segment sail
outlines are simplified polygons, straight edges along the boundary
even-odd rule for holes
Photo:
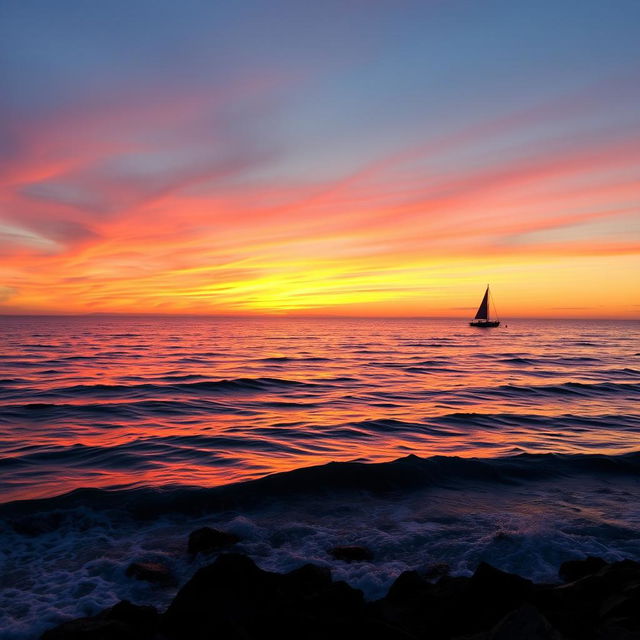
[[[489,317],[488,300],[489,290],[488,286],[482,301],[475,316],[475,319],[488,319]]]

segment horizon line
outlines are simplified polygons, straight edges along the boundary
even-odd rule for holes
[[[239,314],[172,312],[95,312],[77,313],[49,312],[37,313],[33,312],[13,313],[0,312],[0,317],[141,317],[190,317],[213,318],[246,319],[315,319],[394,320],[472,320],[470,316],[447,316],[409,315],[405,316],[322,314]],[[539,316],[520,315],[511,316],[507,319],[500,319],[501,324],[513,320],[546,320],[599,321],[603,320],[614,321],[640,321],[640,317],[588,316]]]

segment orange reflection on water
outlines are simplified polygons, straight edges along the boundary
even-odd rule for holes
[[[640,445],[636,405],[639,373],[628,366],[629,351],[639,334],[638,323],[509,321],[508,327],[484,332],[456,320],[252,319],[180,317],[80,317],[58,318],[2,319],[8,340],[3,359],[1,457],[5,458],[3,499],[51,495],[83,486],[105,487],[173,484],[214,486],[311,465],[350,460],[382,462],[410,454],[487,457],[526,452],[622,452]]]

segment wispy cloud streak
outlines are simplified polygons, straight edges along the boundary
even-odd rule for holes
[[[178,82],[174,74],[164,85],[138,86],[128,77],[103,101],[88,97],[47,110],[13,111],[5,124],[6,148],[0,166],[0,309],[9,312],[149,311],[211,313],[457,313],[462,297],[489,278],[514,295],[512,313],[525,313],[541,300],[535,293],[528,302],[517,294],[523,283],[555,271],[547,292],[549,314],[569,310],[590,313],[579,300],[593,288],[594,272],[605,270],[619,278],[604,290],[604,307],[610,315],[633,315],[629,292],[640,252],[640,136],[635,115],[623,105],[639,96],[632,73],[617,70],[600,79],[525,100],[523,104],[497,104],[493,111],[451,108],[403,123],[393,119],[393,99],[388,97],[387,129],[363,128],[368,152],[340,146],[339,121],[318,121],[305,95],[343,81],[362,65],[362,51],[349,49],[342,71],[333,56],[324,64],[272,58],[253,71],[233,49],[235,72],[207,84],[201,69],[192,82]],[[352,120],[354,132],[365,125]],[[364,88],[353,94],[364,100]]]

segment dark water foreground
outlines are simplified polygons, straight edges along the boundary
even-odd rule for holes
[[[608,563],[640,559],[640,451],[617,456],[529,454],[493,459],[408,456],[389,463],[334,463],[272,475],[261,479],[214,488],[163,487],[114,490],[82,489],[54,498],[14,502],[0,506],[0,538],[2,542],[0,606],[0,638],[14,640],[30,640],[66,620],[99,615],[98,627],[106,620],[119,629],[122,606],[110,614],[98,614],[124,600],[166,612],[197,571],[210,565],[216,556],[187,549],[187,538],[192,530],[208,526],[228,533],[229,550],[247,555],[261,569],[245,568],[240,586],[211,586],[215,593],[237,594],[236,608],[252,611],[245,588],[261,601],[263,591],[282,590],[274,574],[289,574],[310,563],[318,566],[328,592],[318,597],[330,611],[344,605],[332,600],[335,589],[348,600],[348,629],[358,628],[375,637],[376,626],[404,629],[408,637],[435,638],[486,630],[508,612],[500,605],[483,628],[452,626],[460,606],[474,612],[479,568],[484,561],[502,571],[520,574],[517,584],[536,594],[513,602],[530,602],[569,638],[581,638],[557,621],[564,615],[540,598],[566,593],[560,588],[531,587],[527,581],[555,584],[561,563],[599,555]],[[391,617],[399,577],[406,572],[416,572],[433,612],[418,624],[440,625],[440,635],[428,635]],[[327,617],[313,595],[309,616],[296,623],[299,604],[284,597],[268,609],[278,612],[271,624],[300,624],[315,627],[314,616]],[[178,627],[171,632],[170,638],[234,637],[228,629],[202,636]],[[340,546],[365,548],[365,553],[353,559],[331,551]],[[450,576],[436,587],[424,586],[423,580],[443,572]],[[326,580],[327,571],[342,586],[332,587]],[[432,617],[441,609],[446,618],[436,624]],[[499,590],[489,599],[499,603],[505,595]],[[610,604],[603,594],[596,611]],[[611,620],[605,616],[593,623],[594,628]],[[222,608],[232,607],[220,594]],[[412,619],[416,611],[397,614]],[[255,577],[258,586],[247,586]]]
[[[630,640],[640,637],[640,564],[629,560],[610,564],[596,557],[563,563],[559,572],[565,584],[537,584],[481,562],[471,577],[448,577],[446,567],[434,567],[429,574],[409,570],[400,575],[383,598],[367,604],[361,591],[342,581],[333,581],[330,569],[308,563],[286,574],[263,571],[247,555],[223,553],[211,564],[198,570],[161,614],[153,607],[121,602],[95,616],[70,621],[44,633],[41,640],[204,640],[210,638],[245,640],[268,638],[323,640],[327,638],[370,638],[382,640],[432,639],[437,640]],[[137,574],[139,580],[168,581],[161,564],[137,565]],[[334,553],[351,562],[372,558],[369,550],[359,547],[334,548]],[[224,538],[224,533],[204,528],[193,534],[208,533],[215,538]]]

